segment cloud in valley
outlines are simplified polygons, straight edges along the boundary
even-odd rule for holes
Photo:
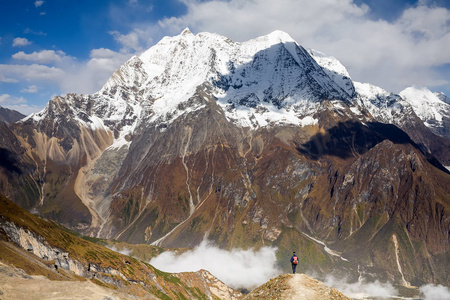
[[[345,278],[337,278],[333,276],[327,276],[324,282],[328,286],[336,288],[347,296],[356,299],[368,299],[377,298],[383,299],[395,297],[399,297],[398,290],[389,282],[384,283],[377,280],[373,282],[361,281],[351,283]],[[428,300],[435,300],[450,299],[450,291],[447,287],[440,285],[427,284],[420,287],[419,290],[421,299]],[[412,298],[403,298],[406,299],[414,299]]]
[[[450,299],[450,289],[444,286],[440,285],[427,284],[420,287],[420,292],[424,295],[425,299],[426,300],[433,300]]]
[[[250,249],[249,250],[235,249],[231,251],[227,251],[214,246],[205,241],[194,249],[178,255],[173,252],[165,252],[150,261],[150,264],[161,270],[168,272],[176,272],[197,271],[201,269],[206,269],[229,286],[236,288],[244,288],[251,289],[266,282],[271,278],[277,276],[280,272],[276,267],[276,248],[267,247],[263,247],[258,250]]]
[[[109,249],[118,253],[125,255],[130,256],[132,252],[132,249],[124,248],[119,250],[116,246],[105,246]]]
[[[382,283],[378,281],[370,282],[359,281],[353,283],[347,282],[346,278],[338,278],[331,276],[327,276],[324,282],[328,286],[336,288],[347,296],[352,298],[359,299],[365,299],[373,297],[380,298],[389,298],[393,296],[398,296],[398,291],[390,282]]]

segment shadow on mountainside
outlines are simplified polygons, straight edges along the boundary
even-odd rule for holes
[[[2,168],[6,170],[8,174],[12,173],[16,173],[20,175],[22,174],[22,170],[19,167],[20,163],[18,161],[14,156],[14,154],[10,151],[4,148],[0,148],[0,169]]]
[[[428,162],[437,168],[447,173],[450,173],[437,159],[418,145],[402,130],[395,125],[372,122],[364,124],[360,122],[353,121],[341,122],[336,126],[329,129],[324,133],[319,133],[311,138],[308,142],[297,146],[297,151],[311,159],[317,160],[321,157],[326,155],[338,157],[344,159],[361,155],[365,153],[378,144],[385,140],[389,140],[395,144],[409,144],[420,151],[426,158]]]

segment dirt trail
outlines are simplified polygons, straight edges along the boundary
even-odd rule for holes
[[[257,288],[243,298],[243,300],[259,300],[263,299],[278,300],[352,300],[333,288],[327,286],[321,282],[314,279],[303,274],[284,274],[270,280],[268,282]]]
[[[333,288],[327,286],[321,282],[311,278],[303,274],[294,274],[287,281],[289,288],[283,292],[284,295],[283,299],[290,300],[296,300],[298,299],[307,300],[352,300]]]
[[[24,299],[33,300],[49,299],[54,300],[68,300],[83,299],[106,300],[133,299],[123,294],[104,288],[95,284],[90,281],[56,281],[50,280],[43,276],[30,276],[21,270],[13,268],[0,264],[2,267],[0,274],[0,300],[20,300]]]

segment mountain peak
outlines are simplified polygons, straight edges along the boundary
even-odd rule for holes
[[[398,94],[411,105],[415,112],[424,123],[428,127],[436,134],[449,137],[450,133],[447,128],[450,121],[448,117],[450,114],[450,102],[444,94],[440,93],[434,93],[425,87],[412,86],[405,89]]]
[[[187,35],[193,35],[193,34],[187,26],[181,33],[180,35],[184,36]]]
[[[294,39],[287,33],[283,31],[279,30],[276,30],[266,35],[253,39],[256,41],[262,41],[267,42],[271,45],[273,45],[283,43],[283,44],[288,43],[296,43]]]
[[[267,36],[271,39],[277,40],[284,43],[287,42],[295,42],[295,40],[287,33],[283,31],[279,30],[276,30],[274,31]]]
[[[425,87],[412,86],[407,88],[400,92],[400,96],[407,99],[411,102],[423,103],[424,101],[430,103],[436,103],[443,102],[436,94],[432,92],[427,88]]]

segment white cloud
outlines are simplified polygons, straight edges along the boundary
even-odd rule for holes
[[[135,29],[135,31],[131,32],[127,34],[121,34],[117,31],[113,31],[109,33],[114,37],[114,38],[117,42],[123,46],[125,50],[130,49],[137,51],[139,51],[142,49],[139,44],[139,39],[138,34]]]
[[[0,104],[10,103],[12,101],[12,97],[8,94],[1,94],[0,97]]]
[[[21,93],[37,93],[38,90],[36,85],[30,85],[28,88],[24,89],[21,90]]]
[[[19,81],[16,79],[8,78],[3,75],[4,74],[0,74],[0,82],[12,83],[16,83]]]
[[[128,52],[141,52],[149,45],[153,42],[149,28],[144,29],[134,29],[127,34],[122,34],[117,31],[111,31],[110,33],[118,43],[122,45],[121,52],[127,53]]]
[[[32,44],[32,42],[25,38],[18,37],[14,39],[13,42],[12,46],[15,47],[19,47],[26,46]]]
[[[34,62],[39,62],[28,65],[26,64],[0,64],[0,82],[4,82],[15,83],[23,81],[30,82],[32,86],[40,83],[42,91],[51,86],[53,91],[59,94],[71,92],[87,94],[97,92],[112,74],[118,68],[133,55],[129,53],[116,52],[109,49],[99,48],[101,49],[93,49],[90,54],[90,59],[85,61],[79,61],[61,51],[45,50],[28,54],[23,52],[19,52],[13,55],[13,59]],[[22,92],[32,92],[31,86],[28,89],[22,89]],[[48,66],[42,64],[54,64],[57,66]]]
[[[154,258],[150,262],[150,264],[161,270],[169,272],[178,272],[197,271],[201,269],[205,269],[231,287],[252,289],[264,283],[273,277],[277,276],[280,272],[276,267],[276,248],[263,247],[256,251],[252,249],[249,250],[235,249],[228,251],[215,247],[204,241],[194,249],[178,255],[173,252],[165,252]]]
[[[109,49],[102,48],[91,50],[90,59],[86,62],[81,62],[75,63],[67,67],[65,76],[59,82],[61,90],[64,92],[69,92],[84,93],[84,94],[97,92],[105,84],[107,80],[113,73],[113,72],[129,59],[131,58],[132,54],[126,53],[116,52]]]
[[[24,31],[25,34],[31,34],[39,36],[46,36],[47,34],[41,31],[34,31],[29,28],[26,28]]]
[[[450,299],[450,292],[449,288],[445,287],[446,286],[438,285],[436,286],[432,284],[426,284],[428,285],[424,285],[419,288],[420,292],[424,295],[425,299],[426,300],[433,300]]]
[[[50,67],[42,65],[37,64],[27,65],[12,65],[0,64],[0,74],[6,75],[10,80],[17,81],[27,80],[28,81],[45,81],[56,82],[64,77],[65,73],[62,69],[54,67]]]
[[[64,61],[65,60],[69,60],[74,59],[69,56],[67,56],[63,51],[57,50],[59,51],[49,50],[41,50],[43,51],[36,52],[36,51],[30,54],[26,54],[25,52],[21,51],[12,55],[12,59],[13,58],[17,60],[22,60],[34,62],[42,64],[60,63]]]
[[[110,49],[101,48],[99,49],[95,49],[91,50],[90,56],[91,58],[86,65],[87,68],[93,72],[97,70],[103,73],[108,73],[108,77],[112,74],[114,70],[115,70],[132,56],[131,54],[127,53],[121,53],[110,50]]]
[[[0,104],[2,107],[18,111],[25,115],[28,115],[39,111],[43,109],[41,108],[43,107],[31,106],[27,104],[27,100],[22,97],[18,97],[12,96],[8,94],[1,94],[0,97]]]
[[[36,8],[42,6],[44,3],[44,1],[42,1],[38,0],[40,1],[35,1],[34,4]]]

